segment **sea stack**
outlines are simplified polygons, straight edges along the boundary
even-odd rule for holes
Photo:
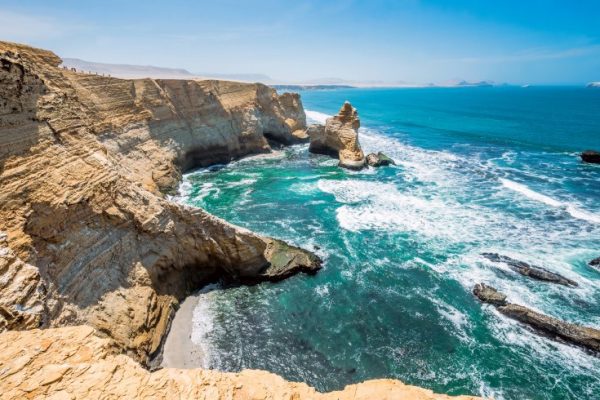
[[[350,169],[362,169],[366,163],[364,154],[360,146],[358,138],[358,130],[360,126],[360,121],[357,110],[346,100],[337,115],[327,119],[325,126],[321,125],[313,125],[308,128],[307,133],[310,137],[310,142],[309,151],[313,153],[329,155],[339,159],[339,166]]]
[[[592,150],[587,150],[583,152],[582,152],[580,156],[583,162],[592,163],[600,164],[600,152]]]

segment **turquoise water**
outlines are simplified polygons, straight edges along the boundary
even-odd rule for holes
[[[344,100],[350,100],[362,118],[360,140],[365,152],[382,150],[397,161],[398,166],[357,172],[342,170],[329,157],[309,154],[306,145],[293,146],[269,156],[252,157],[220,167],[187,174],[178,200],[205,209],[233,223],[311,249],[325,259],[324,269],[315,276],[298,275],[278,284],[267,283],[250,287],[214,287],[202,295],[194,316],[192,338],[205,352],[204,367],[235,371],[245,368],[265,369],[328,391],[371,378],[396,378],[443,393],[492,395],[499,399],[553,399],[600,398],[600,359],[579,349],[541,337],[477,301],[470,292],[475,282],[489,283],[508,295],[509,300],[569,321],[600,327],[600,273],[585,264],[600,254],[600,166],[581,164],[576,153],[587,148],[600,149],[600,91],[570,88],[467,88],[463,89],[363,89],[302,92],[302,98],[309,117],[316,121],[336,112]],[[496,252],[551,269],[581,283],[577,289],[532,281],[480,256],[481,252]]]

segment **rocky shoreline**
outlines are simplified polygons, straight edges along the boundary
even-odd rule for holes
[[[289,383],[274,375],[258,371],[229,374],[214,371],[166,369],[151,373],[144,369],[158,353],[180,300],[219,276],[244,282],[277,281],[299,272],[315,273],[322,261],[307,251],[235,226],[198,209],[169,202],[164,195],[174,191],[184,171],[272,150],[269,141],[290,144],[308,140],[305,114],[298,94],[278,94],[266,85],[218,81],[140,79],[128,80],[80,73],[58,67],[62,60],[52,52],[0,41],[0,196],[0,333],[0,378],[6,398],[45,396],[91,398],[106,396],[129,398],[272,398],[396,398],[419,399],[450,398],[391,380],[374,381],[352,386],[344,391],[321,395],[304,384]]]

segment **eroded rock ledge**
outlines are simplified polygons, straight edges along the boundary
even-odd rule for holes
[[[274,374],[263,371],[245,370],[238,373],[226,373],[210,370],[192,369],[164,369],[154,372],[148,372],[130,358],[120,354],[111,339],[98,337],[91,327],[80,326],[22,332],[5,332],[0,335],[0,379],[3,399],[45,398],[62,399],[92,399],[107,398],[130,399],[174,399],[289,400],[395,400],[399,399],[414,400],[474,400],[476,397],[464,396],[455,397],[436,394],[429,390],[403,384],[397,380],[381,379],[348,386],[342,390],[323,394],[303,383],[289,382]]]

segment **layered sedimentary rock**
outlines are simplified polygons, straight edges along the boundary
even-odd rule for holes
[[[578,283],[557,273],[552,272],[540,267],[533,266],[522,261],[516,260],[507,256],[496,254],[498,253],[482,253],[482,256],[494,262],[501,262],[506,264],[514,271],[520,274],[537,280],[560,284],[567,286],[578,286]]]
[[[498,311],[507,316],[529,326],[538,331],[552,338],[559,338],[565,341],[596,352],[600,352],[600,330],[593,328],[570,323],[539,313],[521,305],[508,303],[505,295],[493,288],[484,284],[477,284],[473,289],[473,293],[483,302],[491,304],[497,307]]]
[[[327,119],[325,126],[321,125],[312,125],[307,129],[307,133],[310,138],[309,152],[328,155],[339,159],[339,166],[351,169],[362,169],[365,165],[365,157],[360,145],[358,138],[358,130],[360,126],[360,121],[357,111],[347,100],[336,115]]]
[[[264,371],[246,370],[239,373],[225,373],[209,370],[199,370],[164,369],[154,372],[148,372],[130,358],[120,354],[110,339],[98,337],[90,327],[80,326],[22,332],[7,332],[0,334],[0,381],[2,385],[1,398],[6,399],[41,398],[64,399],[92,399],[107,398],[130,399],[176,399],[289,400],[398,400],[440,400],[444,399],[473,400],[470,396],[450,396],[435,394],[429,390],[407,385],[395,380],[381,379],[348,386],[342,390],[323,394],[303,383],[288,382],[276,375]]]
[[[214,81],[126,80],[76,73],[58,68],[61,60],[51,52],[0,42],[0,269],[0,327],[18,329],[88,323],[112,338],[124,350],[144,363],[158,349],[178,300],[210,279],[219,276],[252,281],[281,279],[297,271],[316,271],[321,261],[305,251],[233,226],[203,211],[171,203],[162,196],[176,187],[182,171],[270,149],[266,136],[284,142],[294,142],[305,129],[305,115],[298,95],[279,95],[264,85]]]

